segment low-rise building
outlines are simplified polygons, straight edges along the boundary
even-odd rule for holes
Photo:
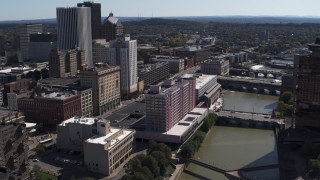
[[[169,63],[167,62],[156,62],[158,63],[150,64],[146,64],[140,65],[138,66],[138,70],[139,78],[144,81],[145,86],[148,86],[153,85],[169,77],[170,74],[169,69]]]
[[[207,60],[201,63],[201,72],[205,74],[220,75],[225,75],[229,74],[229,60],[227,60],[223,58],[218,58],[214,57],[214,58],[207,59]]]
[[[128,159],[131,154],[133,150],[134,144],[134,137],[135,131],[131,130],[124,129],[114,128],[110,126],[110,122],[104,119],[86,118],[79,117],[75,117],[62,122],[58,127],[58,133],[57,144],[58,148],[71,150],[83,152],[84,156],[84,162],[88,169],[88,170],[99,173],[105,175],[109,175],[115,171],[124,161]]]
[[[26,97],[30,97],[32,93],[32,91],[26,90],[22,90],[24,89],[11,93],[7,93],[8,105],[8,109],[15,111],[18,111],[18,99],[20,99]]]
[[[167,62],[169,63],[169,67],[170,73],[174,74],[179,72],[183,70],[184,70],[185,64],[184,59],[182,58],[171,56],[167,56],[157,55],[152,57],[151,56],[151,61],[154,62]]]
[[[31,98],[22,98],[18,100],[18,109],[24,113],[28,122],[41,123],[46,127],[55,128],[57,124],[61,123],[63,121],[72,117],[81,115],[81,95],[73,91],[69,92],[68,91],[58,92],[37,92],[37,89],[36,92]]]
[[[180,78],[185,79],[191,79],[195,78],[196,80],[196,91],[195,89],[196,95],[196,100],[198,104],[201,100],[202,101],[206,102],[206,107],[210,107],[210,105],[214,103],[220,96],[221,90],[221,86],[218,82],[217,84],[217,76],[215,75],[211,75],[203,74],[197,73],[199,74],[185,74]]]

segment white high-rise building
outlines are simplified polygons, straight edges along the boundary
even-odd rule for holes
[[[29,48],[30,36],[31,34],[42,33],[43,31],[43,29],[42,24],[25,24],[21,26],[20,27],[19,35],[20,45],[21,52],[22,58],[18,60],[21,62],[22,62],[29,59]]]
[[[91,8],[87,7],[72,7],[70,8],[57,8],[57,24],[58,46],[58,50],[68,50],[78,48],[85,51],[85,62],[90,66],[88,67],[93,67],[92,52],[92,44],[91,21]]]
[[[119,65],[120,67],[120,81],[121,93],[123,96],[127,96],[131,93],[137,91],[138,76],[137,75],[137,41],[135,40],[130,40],[130,35],[125,35],[125,37],[119,37],[115,40],[110,41],[109,58],[109,64],[112,65]]]

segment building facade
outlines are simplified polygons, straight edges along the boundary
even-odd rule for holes
[[[29,89],[31,85],[32,79],[20,79],[22,80],[13,81],[15,82],[8,83],[4,85],[3,98],[4,106],[6,106],[8,105],[8,101],[7,94],[10,93],[15,93],[20,91],[24,91]]]
[[[202,73],[206,74],[219,75],[225,75],[229,74],[229,60],[217,58],[212,58],[214,59],[208,59],[205,61],[201,63],[201,68],[200,66],[201,72]]]
[[[59,51],[55,48],[50,52],[49,57],[49,76],[52,77],[61,78],[59,77],[75,76],[78,72],[78,70],[80,70],[81,65],[85,62],[84,57],[85,52],[84,51],[76,50],[75,49],[66,51],[67,50]]]
[[[49,54],[51,50],[57,47],[57,36],[56,34],[44,33],[38,33],[36,34],[31,34],[30,37],[30,41],[28,45],[29,47],[29,59],[33,62],[40,62],[47,61],[48,59]]]
[[[32,93],[32,91],[24,90],[19,90],[21,91],[17,91],[14,93],[7,93],[8,105],[8,107],[7,107],[9,110],[18,111],[18,99],[26,97],[30,97]]]
[[[162,56],[158,55],[151,58],[152,63],[153,62],[167,62],[169,63],[169,67],[170,73],[175,74],[175,73],[179,73],[181,71],[185,69],[185,60],[181,58],[177,57],[169,56]]]
[[[109,63],[109,43],[104,39],[95,39],[97,40],[93,40],[93,50],[92,48],[93,56],[93,62],[96,63],[101,63],[99,62],[105,63]]]
[[[78,2],[77,7],[89,7],[91,10],[91,25],[92,39],[100,39],[101,35],[100,36],[101,26],[101,4],[99,3],[94,3],[89,1],[85,1],[87,2],[79,3]]]
[[[169,80],[164,83],[162,87],[158,86],[151,86],[148,95],[147,93],[145,98],[146,104],[146,129],[149,131],[166,132],[177,123],[188,113],[195,107],[195,90],[196,82],[193,78],[193,80],[180,80],[176,82]]]
[[[93,67],[92,54],[92,42],[91,19],[91,8],[87,7],[73,7],[71,8],[57,8],[57,24],[58,46],[58,50],[64,50],[77,49],[85,51],[85,62],[90,66],[88,67]]]
[[[132,93],[137,91],[138,76],[136,75],[138,74],[137,69],[137,41],[135,40],[130,40],[130,35],[126,35],[125,37],[118,37],[116,40],[110,41],[109,56],[109,64],[111,65],[115,65],[120,66],[121,75],[120,76],[121,95],[124,97],[127,96],[127,97]]]
[[[0,112],[1,121],[0,128],[0,168],[6,171],[9,175],[9,179],[26,179],[29,177],[28,162],[28,151],[29,149],[27,144],[28,140],[27,133],[24,122],[24,116],[20,113],[14,113],[10,110],[1,109]]]
[[[295,61],[294,65],[295,67],[294,74],[296,87],[296,117],[295,122],[296,126],[301,126],[314,127],[319,128],[320,126],[319,114],[320,110],[320,39],[318,43],[309,45],[309,49],[313,52],[309,55],[302,56],[304,55],[295,56],[294,61]]]
[[[101,35],[104,40],[105,38],[107,42],[112,41],[110,40],[114,40],[118,37],[117,36],[123,35],[124,31],[124,28],[122,24],[119,20],[119,19],[114,16],[113,13],[110,13],[108,17],[103,21],[101,29]]]
[[[110,110],[115,108],[120,105],[120,68],[117,66],[111,66],[100,64],[98,64],[94,69],[90,69],[84,68],[84,70],[80,72],[80,85],[83,87],[92,88],[93,113],[95,115],[100,115]]]
[[[38,123],[42,123],[46,127],[54,128],[63,121],[72,117],[81,115],[81,95],[74,92],[70,92],[64,91],[66,92],[36,92],[33,98],[22,98],[18,100],[18,107],[20,111],[24,113],[28,122]]]
[[[21,57],[22,55],[21,59],[18,60],[22,62],[25,60],[29,60],[29,49],[30,35],[33,34],[38,33],[42,33],[43,31],[43,29],[42,24],[25,24],[21,26],[20,25],[19,34],[20,43]]]
[[[144,85],[147,86],[153,85],[169,77],[170,74],[169,69],[169,63],[165,62],[157,62],[159,63],[151,64],[146,64],[140,65],[138,70],[139,74],[139,78],[144,81]]]
[[[126,161],[132,153],[134,146],[134,137],[135,131],[131,130],[127,130],[115,128],[110,127],[110,122],[97,121],[97,130],[98,134],[86,140],[83,145],[84,147],[84,162],[89,171],[99,173],[105,175],[109,175],[114,172],[118,168],[120,168],[120,165]]]

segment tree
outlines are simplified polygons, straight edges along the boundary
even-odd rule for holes
[[[143,158],[141,162],[142,166],[146,166],[152,173],[154,176],[155,177],[159,177],[160,175],[160,168],[158,167],[158,163],[156,159],[155,159],[151,156],[145,156],[144,160]]]
[[[195,152],[195,148],[190,142],[186,142],[181,148],[180,153],[183,157],[187,158],[191,158]]]
[[[169,159],[171,158],[171,151],[170,146],[169,148],[166,144],[162,143],[157,143],[159,144],[150,144],[154,147],[151,148],[150,146],[150,153],[152,153],[154,151],[159,151],[163,152],[166,158]],[[153,143],[152,141],[151,143]]]
[[[291,99],[293,98],[293,94],[291,92],[287,91],[286,91],[283,93],[282,94],[279,99],[279,101],[282,101],[286,104],[288,104]]]
[[[33,74],[33,78],[36,82],[37,81],[41,79],[41,72],[37,70],[35,70]]]
[[[162,176],[166,173],[166,169],[169,164],[169,160],[166,158],[164,153],[160,151],[153,151],[150,155],[156,159],[158,163],[158,165],[160,169],[160,175],[162,175]]]
[[[320,161],[317,159],[313,159],[309,160],[309,161],[308,165],[311,171],[311,173],[313,176],[317,176],[320,175]]]
[[[44,68],[46,69],[42,69],[41,72],[41,74],[43,79],[49,78],[49,73],[48,69]]]
[[[36,152],[38,153],[42,153],[46,151],[46,147],[42,144],[38,144],[35,149]]]

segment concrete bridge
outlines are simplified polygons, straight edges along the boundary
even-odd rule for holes
[[[200,166],[217,172],[223,174],[230,179],[239,180],[243,180],[247,179],[241,174],[244,172],[256,171],[263,170],[278,168],[279,168],[279,164],[272,164],[260,166],[252,167],[246,167],[234,170],[225,170],[203,162],[193,159],[188,159],[187,161],[190,163],[192,163]]]
[[[217,124],[221,125],[225,125],[237,127],[245,127],[261,129],[266,129],[283,128],[285,125],[285,120],[283,119],[275,119],[270,116],[272,115],[266,114],[252,113],[236,111],[228,110],[224,110],[217,112],[213,112],[216,113],[218,117]]]
[[[274,82],[274,80],[266,79],[258,79],[244,78],[226,77],[222,76],[218,76],[218,83],[220,83],[221,84],[223,88],[236,89],[247,89],[248,91],[252,91],[256,90],[259,92],[263,92],[266,90],[270,91],[270,93],[272,93],[276,94],[276,90],[277,91],[281,92],[282,87],[281,83],[277,82]]]
[[[281,71],[264,70],[254,70],[247,68],[243,69],[231,68],[230,69],[229,71],[230,75],[239,76],[244,76],[249,77],[253,75],[257,78],[259,73],[264,75],[264,77],[268,77],[268,76],[272,75],[275,80],[277,77],[281,77],[284,73]]]

